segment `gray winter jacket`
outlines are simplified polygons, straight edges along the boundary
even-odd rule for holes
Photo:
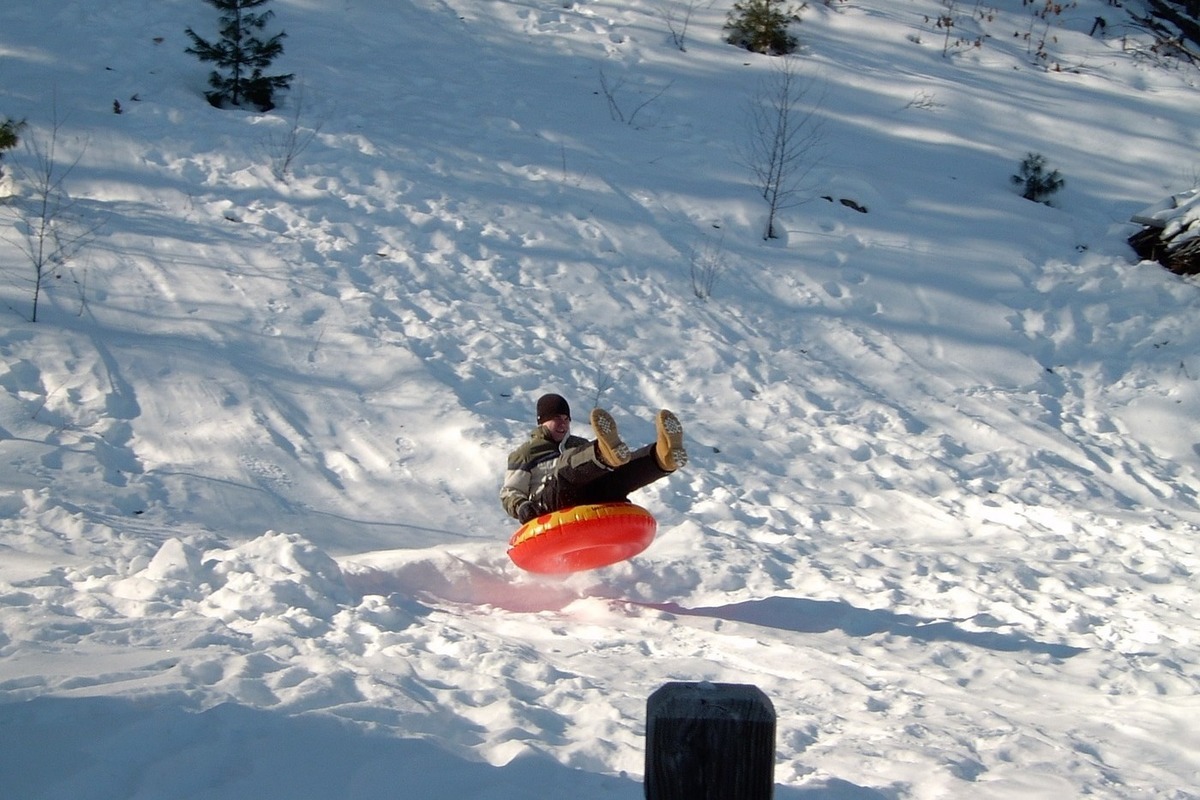
[[[540,514],[558,510],[545,505],[543,494],[551,478],[562,465],[558,461],[565,455],[569,461],[574,457],[594,461],[594,448],[590,441],[579,436],[569,435],[559,445],[552,440],[544,427],[539,426],[530,433],[530,439],[509,455],[504,482],[500,492],[500,501],[506,512],[514,518],[518,518],[518,508],[526,500],[532,501]]]

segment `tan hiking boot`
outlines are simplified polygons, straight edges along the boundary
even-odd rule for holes
[[[688,457],[683,445],[683,430],[682,425],[678,419],[671,411],[664,409],[657,414],[656,421],[657,439],[655,453],[659,466],[670,473],[687,464]]]
[[[602,409],[597,408],[592,410],[590,420],[596,435],[597,447],[601,461],[610,468],[614,468],[627,464],[631,457],[630,449],[620,438],[615,421],[609,413]]]

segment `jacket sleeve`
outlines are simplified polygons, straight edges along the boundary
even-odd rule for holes
[[[504,482],[500,491],[500,501],[505,511],[514,519],[518,518],[517,510],[521,503],[530,499],[532,476],[526,464],[513,465],[511,460],[505,475]]]

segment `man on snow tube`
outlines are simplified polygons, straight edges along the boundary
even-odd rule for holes
[[[537,401],[536,414],[538,425],[531,433],[529,440],[510,454],[500,499],[505,511],[524,525],[544,515],[581,505],[627,503],[629,493],[669,475],[687,463],[687,453],[683,446],[682,426],[673,412],[663,409],[656,416],[656,441],[632,452],[621,439],[615,421],[607,411],[598,408],[591,411],[590,420],[597,438],[590,440],[570,434],[571,418],[569,404],[560,394],[545,394]]]

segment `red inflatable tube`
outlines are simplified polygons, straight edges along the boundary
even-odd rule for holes
[[[517,566],[530,572],[549,574],[559,574],[587,570],[610,565],[631,558],[646,549],[655,537],[657,525],[652,515],[645,509],[630,503],[606,503],[575,506],[538,517],[523,525],[510,539],[509,556]]]

